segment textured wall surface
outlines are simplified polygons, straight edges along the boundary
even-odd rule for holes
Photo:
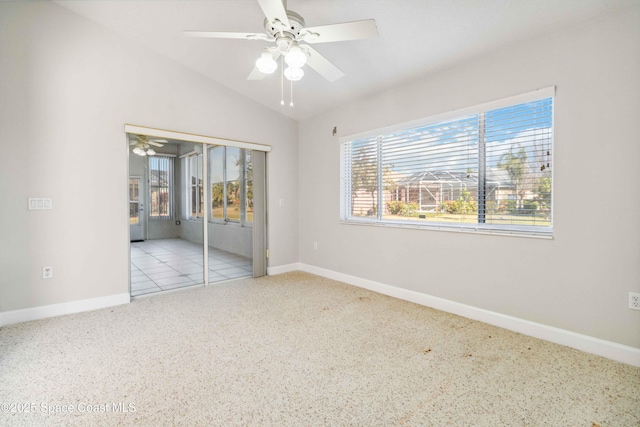
[[[636,173],[640,150],[640,48],[640,9],[636,8],[564,32],[504,48],[492,54],[359,101],[300,123],[299,169],[300,173],[300,261],[306,264],[391,285],[598,338],[640,348],[640,312],[627,309],[628,291],[640,291],[640,195]],[[555,85],[554,240],[550,240],[341,224],[339,220],[339,137],[443,113]],[[331,136],[335,125],[339,135]]]
[[[50,2],[1,2],[0,7],[0,137],[0,219],[0,312],[128,293],[128,267],[127,145],[124,130],[125,123],[271,145],[274,149],[269,155],[270,206],[276,206],[279,198],[287,198],[287,208],[270,211],[269,231],[273,266],[297,261],[297,123],[242,97],[236,93]],[[54,209],[49,211],[27,211],[28,197],[52,197]],[[42,280],[42,266],[54,266],[54,279]]]

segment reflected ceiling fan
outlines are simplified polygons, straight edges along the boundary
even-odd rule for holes
[[[317,72],[331,83],[344,76],[343,72],[308,44],[364,39],[377,37],[378,33],[375,20],[371,19],[311,27],[306,27],[302,16],[286,8],[286,0],[257,0],[265,16],[264,25],[265,33],[220,32],[212,31],[183,31],[184,35],[194,37],[255,40],[267,41],[273,44],[264,49],[253,70],[248,76],[248,80],[258,80],[264,78],[268,74],[272,74],[278,67],[277,58],[281,59],[282,69],[285,61],[288,67],[282,71],[283,76],[292,82],[300,80],[305,75],[302,67],[306,64]]]
[[[156,153],[151,146],[159,147],[160,148],[169,141],[156,138],[150,138],[146,135],[132,135],[130,138],[130,146],[135,146],[133,149],[133,153],[141,156],[145,156],[147,155],[152,156],[156,154]]]

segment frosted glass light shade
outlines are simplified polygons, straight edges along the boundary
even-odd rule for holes
[[[306,62],[307,58],[305,54],[299,46],[293,45],[289,50],[285,56],[285,61],[290,67],[295,68],[300,68],[304,66]]]
[[[304,75],[304,71],[300,68],[289,67],[285,69],[284,74],[287,79],[293,81],[299,81]]]
[[[272,54],[267,51],[262,52],[261,56],[256,62],[256,66],[260,72],[266,74],[270,74],[274,72],[277,68],[277,62],[273,58]]]

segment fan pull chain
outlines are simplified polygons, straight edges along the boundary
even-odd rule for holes
[[[281,102],[281,106],[284,106],[284,81],[283,83],[284,77],[284,55],[281,55]]]
[[[290,105],[288,105],[292,108],[294,107],[293,98],[293,80],[290,80]]]

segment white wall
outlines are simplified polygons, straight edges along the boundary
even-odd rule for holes
[[[246,257],[252,258],[253,254],[253,227],[244,227],[231,223],[225,224],[209,222],[208,227],[208,246],[219,249]],[[203,224],[201,220],[181,220],[181,224],[179,227],[180,233],[179,237],[194,242],[203,244]]]
[[[627,291],[640,291],[640,195],[635,174],[640,153],[640,24],[639,8],[559,34],[504,49],[496,53],[343,107],[298,124],[241,97],[237,94],[49,2],[0,2],[0,261],[0,312],[128,293],[127,151],[123,123],[271,144],[273,149],[268,156],[268,203],[270,268],[300,262],[368,279],[615,342],[640,348],[640,313],[627,309]],[[555,240],[545,240],[343,225],[339,223],[339,145],[330,132],[336,125],[341,136],[453,110],[551,85],[557,86],[555,141]],[[53,211],[27,211],[27,197],[53,197]],[[53,265],[54,279],[41,280],[41,267]]]
[[[374,96],[336,108],[326,114],[300,123],[299,149],[300,263],[418,292],[633,347],[640,348],[640,312],[627,309],[628,291],[640,291],[640,193],[637,173],[640,152],[640,9],[633,10],[524,44],[509,46],[495,53]],[[339,137],[470,106],[552,85],[556,85],[555,120],[554,240],[546,240],[339,224]],[[337,125],[338,135],[333,138],[331,131]]]
[[[277,199],[286,198],[288,207],[269,210],[270,266],[297,262],[297,123],[263,107],[173,62],[163,58],[51,2],[0,2],[0,201],[0,312],[128,293],[128,266],[127,146],[124,129],[126,123],[273,145],[269,158],[269,206],[277,206]],[[54,209],[50,211],[27,211],[27,197],[52,197]],[[40,279],[44,265],[54,266],[54,279]]]
[[[223,224],[210,222],[208,226],[208,238],[209,246],[215,248],[223,250],[240,255],[245,257],[252,258],[253,254],[253,227],[242,227],[238,224],[231,223]]]

